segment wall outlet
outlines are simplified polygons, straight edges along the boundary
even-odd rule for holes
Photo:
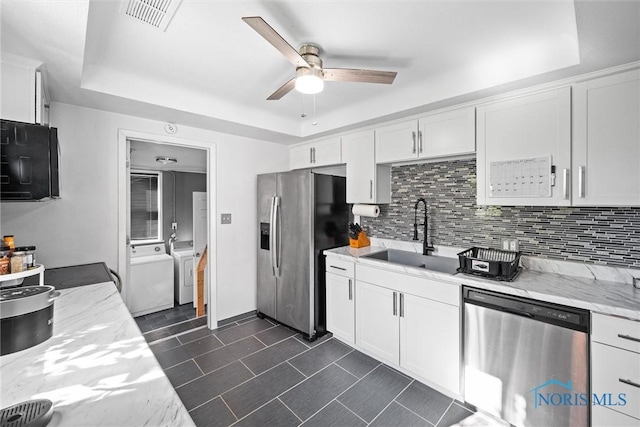
[[[508,239],[506,238],[501,240],[502,249],[508,251],[512,251],[517,252],[519,249],[519,244],[517,239]]]
[[[221,224],[231,224],[231,214],[229,213],[225,213],[221,214]]]

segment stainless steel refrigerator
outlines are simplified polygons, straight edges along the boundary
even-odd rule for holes
[[[266,316],[302,332],[306,339],[312,340],[325,333],[325,283],[323,250],[348,244],[348,224],[351,217],[349,206],[346,202],[346,181],[344,177],[318,174],[305,170],[259,175],[257,181],[258,205],[258,229],[259,241],[257,259],[257,311],[259,316]]]

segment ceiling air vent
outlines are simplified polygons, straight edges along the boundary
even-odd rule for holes
[[[182,0],[124,0],[123,5],[125,14],[155,27],[163,31],[165,31]]]

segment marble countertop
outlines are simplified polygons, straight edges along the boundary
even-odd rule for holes
[[[61,290],[54,304],[53,336],[48,340],[28,349],[0,357],[0,406],[4,408],[31,399],[50,399],[53,403],[54,414],[50,426],[194,426],[193,421],[154,356],[112,282]]]
[[[347,246],[324,251],[325,255],[336,257],[386,269],[495,291],[518,296],[585,309],[600,313],[619,316],[640,321],[640,289],[634,287],[631,282],[633,277],[640,277],[640,271],[627,269],[608,268],[600,266],[592,268],[587,265],[576,265],[568,262],[533,259],[523,259],[521,263],[525,268],[513,282],[501,282],[461,273],[452,275],[426,270],[422,268],[405,266],[363,257],[363,255],[381,251],[391,247],[399,249],[421,252],[421,247],[404,242],[372,241],[372,246],[358,249]],[[440,256],[455,257],[459,249],[442,248]]]

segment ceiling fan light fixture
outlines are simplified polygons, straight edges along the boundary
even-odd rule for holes
[[[172,157],[162,156],[157,156],[156,158],[156,162],[166,165],[168,164],[172,164],[177,163],[177,159]]]
[[[295,87],[298,92],[305,94],[316,94],[321,92],[324,87],[324,82],[321,70],[314,68],[299,67],[296,71]]]

